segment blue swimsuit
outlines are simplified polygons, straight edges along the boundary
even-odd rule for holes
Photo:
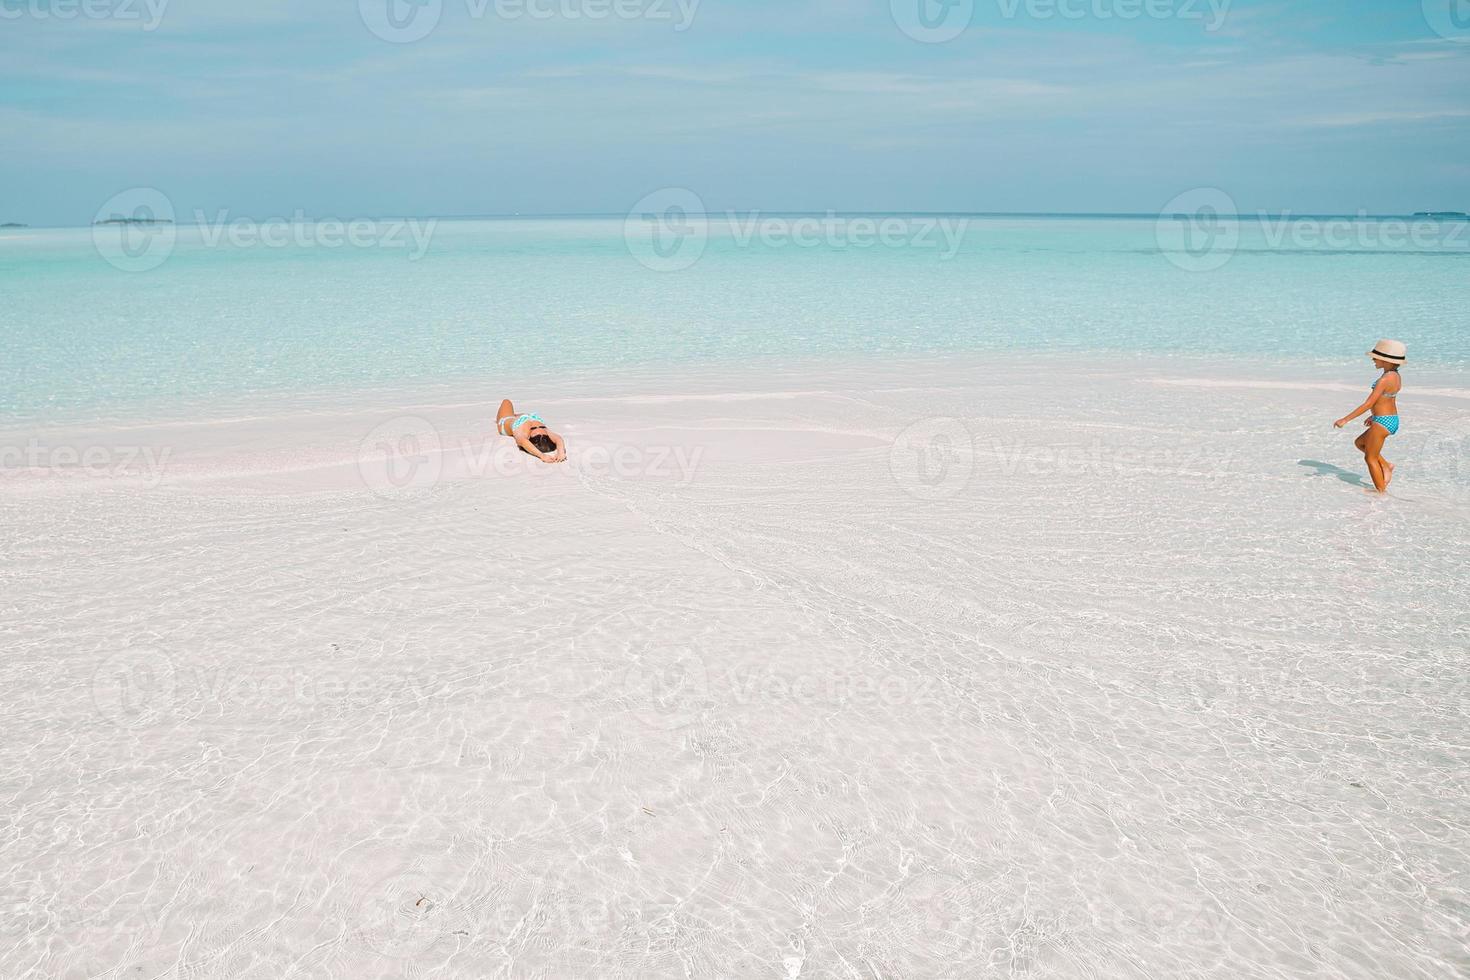
[[[1380,416],[1374,415],[1370,416],[1370,422],[1379,424],[1391,435],[1396,434],[1399,428],[1399,416],[1397,414],[1389,416]],[[1391,396],[1387,396],[1396,398],[1400,392],[1396,392]],[[1376,384],[1370,390],[1376,390]]]
[[[508,415],[500,421],[500,426],[502,433],[508,436],[512,436],[515,430],[528,420],[533,420],[544,423],[544,420],[538,414],[532,413],[524,413],[513,419]]]

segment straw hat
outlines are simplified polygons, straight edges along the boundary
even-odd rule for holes
[[[1380,339],[1368,354],[1373,357],[1398,364],[1406,362],[1406,345],[1400,341],[1387,339]]]

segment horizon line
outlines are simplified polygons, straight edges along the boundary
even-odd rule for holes
[[[1020,211],[908,210],[826,210],[744,209],[733,208],[720,211],[685,212],[689,217],[718,219],[732,216],[865,217],[1049,218],[1149,219],[1198,217],[1190,212]],[[506,212],[443,214],[392,214],[345,217],[334,215],[306,217],[300,208],[295,210],[306,221],[405,220],[461,221],[523,219],[627,219],[637,216],[641,212]],[[1470,213],[1456,210],[1428,210],[1413,212],[1295,212],[1288,210],[1262,210],[1212,215],[1219,220],[1257,220],[1262,218],[1335,219],[1454,218],[1470,219]],[[78,229],[96,227],[96,220],[83,224],[32,224],[9,222],[10,228],[0,227],[0,232],[21,229]],[[282,214],[256,220],[241,214],[248,220],[273,221],[293,220]],[[176,218],[170,223],[177,227],[200,223]]]

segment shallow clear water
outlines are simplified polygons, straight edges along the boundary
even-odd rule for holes
[[[118,248],[130,237],[145,260],[156,243],[147,233],[103,229],[0,231],[0,340],[0,416],[14,420],[104,415],[267,392],[299,392],[705,361],[860,354],[1061,350],[1217,353],[1323,359],[1357,358],[1380,335],[1406,338],[1415,364],[1464,365],[1470,350],[1470,223],[1408,226],[1399,221],[1243,223],[1226,229],[1175,229],[1142,219],[1027,218],[903,219],[886,244],[856,219],[831,223],[761,215],[767,225],[717,219],[678,248],[674,272],[645,247],[643,227],[616,219],[445,221],[419,232],[380,225],[361,248],[340,244],[318,224],[291,229],[282,248],[209,225],[170,228],[171,252],[155,269]]]
[[[1453,248],[1277,247],[1256,227],[1219,269],[1187,271],[1219,256],[1160,249],[1152,221],[977,220],[958,251],[741,243],[734,229],[712,228],[698,260],[677,271],[612,220],[443,224],[419,262],[391,249],[211,248],[185,232],[157,269],[127,273],[101,259],[89,231],[41,231],[0,241],[7,357],[0,360],[0,800],[1,976],[82,978],[647,977],[1463,977],[1470,968],[1470,806],[1465,787],[1470,448],[1466,259]],[[1329,425],[1367,392],[1367,343],[1400,335],[1413,352],[1391,495],[1370,497],[1350,432]],[[564,466],[529,465],[487,422],[504,393],[550,419],[572,449]]]
[[[1390,498],[1368,497],[1348,434],[1328,424],[1352,388],[1286,373],[1201,377],[1167,363],[1102,368],[1086,357],[986,369],[951,357],[818,372],[729,373],[538,398],[573,447],[568,465],[530,467],[484,425],[489,403],[465,400],[125,430],[115,436],[175,451],[158,484],[104,475],[0,483],[1,780],[2,976],[171,980],[393,977],[1302,978],[1451,980],[1470,970],[1470,806],[1466,794],[1467,504],[1464,461],[1425,433],[1467,433],[1467,390],[1420,391]],[[417,428],[413,479],[393,486],[382,473],[407,427]]]

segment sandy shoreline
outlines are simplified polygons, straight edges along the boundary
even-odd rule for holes
[[[222,489],[241,488],[229,480],[324,471],[293,484],[299,489],[369,489],[393,475],[382,471],[398,450],[389,443],[402,434],[420,438],[439,481],[518,473],[546,476],[495,436],[490,421],[504,392],[555,416],[560,426],[583,439],[582,468],[611,472],[613,452],[639,450],[672,430],[693,433],[659,448],[688,480],[697,441],[734,443],[733,432],[749,435],[738,452],[752,461],[785,461],[781,444],[797,431],[807,447],[843,452],[868,440],[887,447],[903,426],[945,416],[925,410],[922,397],[984,397],[988,413],[1018,403],[1023,411],[1000,413],[1006,425],[1047,420],[1064,400],[1089,391],[1108,392],[1130,384],[1198,393],[1216,407],[1222,398],[1307,411],[1334,411],[1363,387],[1340,379],[1352,372],[1304,362],[1267,364],[1199,357],[1129,358],[1059,353],[1006,360],[972,357],[823,360],[632,371],[562,380],[541,376],[501,386],[459,383],[426,389],[389,389],[298,395],[261,395],[225,408],[206,406],[88,421],[0,424],[0,488],[22,491],[42,485],[105,485],[217,482]],[[1451,368],[1429,368],[1412,388],[1429,412],[1413,429],[1430,441],[1430,455],[1464,436],[1463,409],[1470,400],[1470,374]],[[875,391],[895,399],[893,410],[852,426]],[[1450,476],[1456,460],[1433,460],[1427,470]],[[1079,432],[1109,426],[1080,417],[1071,421]],[[1160,429],[1157,424],[1138,420],[1120,428]],[[974,446],[975,453],[994,456],[996,447]],[[832,413],[845,402],[856,411]],[[426,473],[414,485],[421,489],[430,481]],[[732,409],[722,425],[720,405]],[[1267,429],[1281,429],[1279,416]]]
[[[1244,976],[1453,977],[1467,970],[1466,650],[1470,384],[1442,371],[1407,398],[1392,498],[1365,494],[1347,434],[1329,429],[1356,391],[1328,371],[1211,375],[1181,363],[1119,367],[1078,357],[1002,364],[937,360],[835,367],[825,375],[688,373],[655,388],[615,378],[596,391],[514,394],[568,435],[575,464],[529,468],[484,431],[500,392],[340,406],[230,420],[0,433],[0,447],[38,437],[42,465],[3,467],[0,681],[10,693],[0,770],[11,817],[0,844],[14,936],[0,942],[4,976]]]

